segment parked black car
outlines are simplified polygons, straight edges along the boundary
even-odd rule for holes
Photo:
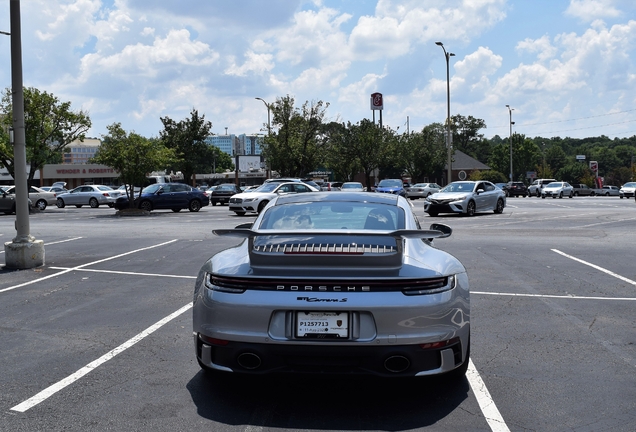
[[[217,203],[221,205],[228,203],[231,196],[241,193],[243,191],[233,183],[225,183],[220,185],[219,185],[209,194],[210,200],[211,205],[216,206]]]
[[[135,196],[135,207],[148,211],[162,209],[170,209],[176,213],[183,209],[187,209],[192,212],[198,212],[204,206],[209,205],[209,198],[204,192],[181,183],[158,183],[149,186],[143,189],[140,197]],[[115,202],[114,207],[119,210],[129,208],[129,202],[128,197],[120,197]]]
[[[504,190],[508,197],[516,197],[520,196],[527,197],[528,195],[528,189],[526,185],[522,182],[508,182]]]

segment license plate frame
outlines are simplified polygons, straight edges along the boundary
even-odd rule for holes
[[[350,314],[347,312],[321,311],[296,311],[296,319],[294,323],[295,337],[301,339],[335,339],[344,340],[349,339],[350,329]]]

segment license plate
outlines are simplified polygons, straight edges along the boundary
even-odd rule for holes
[[[348,338],[348,313],[344,312],[303,312],[299,311],[296,315],[296,335],[300,338],[316,338],[320,339],[327,338]]]

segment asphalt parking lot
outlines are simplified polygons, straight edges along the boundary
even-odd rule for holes
[[[636,268],[633,251],[636,240],[636,202],[615,197],[580,197],[568,199],[510,198],[503,214],[480,214],[471,218],[449,215],[425,216],[422,199],[413,201],[424,228],[434,221],[448,224],[455,230],[450,238],[436,240],[436,246],[457,256],[467,268],[471,286],[471,365],[465,381],[451,385],[441,379],[398,381],[341,377],[265,378],[213,381],[201,372],[193,354],[190,305],[194,279],[205,258],[237,241],[212,235],[212,229],[230,227],[252,220],[253,216],[238,217],[225,206],[205,207],[199,213],[158,211],[147,217],[117,217],[112,208],[50,208],[31,216],[31,234],[45,242],[45,267],[20,271],[0,270],[0,365],[0,431],[62,430],[165,431],[205,429],[218,431],[329,430],[366,430],[633,431],[636,420]],[[0,240],[7,243],[15,235],[14,216],[0,215]],[[0,264],[4,265],[4,252],[0,251]]]

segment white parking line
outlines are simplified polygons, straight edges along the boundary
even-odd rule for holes
[[[166,245],[178,241],[175,239],[166,242],[151,246],[143,248],[138,249],[114,256],[106,258],[72,268],[50,275],[46,276],[27,282],[2,289],[0,289],[0,293],[1,293],[40,282],[40,281],[55,277],[72,271],[81,269],[88,266],[107,261],[138,252]]]
[[[502,296],[523,297],[546,298],[562,299],[575,300],[594,300],[617,301],[636,301],[636,298],[612,297],[597,297],[585,296],[563,295],[536,294],[520,293],[491,292],[472,291],[471,290],[471,294],[482,295]]]
[[[636,281],[627,278],[610,271],[594,264],[585,261],[565,253],[556,249],[551,249],[552,251],[570,259],[591,267],[630,284],[636,285]]]
[[[157,330],[170,321],[193,307],[191,302],[146,329],[132,338],[102,356],[96,360],[88,364],[71,375],[52,385],[30,398],[11,408],[11,411],[24,412],[37,405],[59,391],[81,378],[101,365],[137,343]]]
[[[140,276],[164,277],[169,278],[177,278],[181,279],[185,278],[190,279],[196,279],[196,276],[187,276],[171,275],[151,273],[128,272],[109,270],[85,269],[74,268],[56,267],[50,267],[51,269],[62,270],[69,270],[85,272],[110,273],[109,274],[133,275]]]
[[[76,240],[83,238],[84,237],[77,237],[75,238],[74,238],[63,240],[53,242],[45,243],[45,246],[56,244],[63,243]],[[0,254],[5,253],[5,252],[3,249],[1,252],[0,250]]]
[[[470,359],[466,376],[479,405],[486,420],[492,431],[497,432],[508,432],[509,430],[486,386],[475,367],[473,362]]]

